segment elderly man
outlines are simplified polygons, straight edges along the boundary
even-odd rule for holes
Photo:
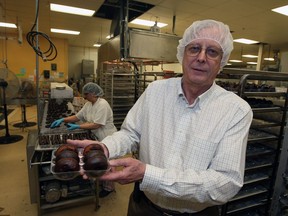
[[[111,167],[124,167],[120,171],[116,169],[105,174],[101,179],[115,181],[124,184],[136,182],[134,191],[130,197],[128,212],[128,216],[142,216],[179,215],[218,216],[219,214],[217,206],[223,204],[233,197],[243,187],[246,148],[249,128],[252,120],[252,111],[249,105],[242,99],[232,92],[227,91],[215,84],[215,79],[220,70],[226,65],[233,47],[233,39],[228,26],[220,22],[212,20],[195,21],[191,26],[186,29],[177,49],[177,57],[183,68],[183,77],[166,79],[152,82],[129,112],[120,130],[112,135],[105,138],[101,143],[109,159]],[[116,159],[125,154],[134,151],[139,151],[139,159],[129,158]],[[92,141],[72,141],[70,142],[83,147]]]

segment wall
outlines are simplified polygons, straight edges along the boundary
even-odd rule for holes
[[[36,78],[36,53],[25,39],[22,44],[18,44],[17,40],[10,39],[6,40],[2,39],[0,41],[0,48],[1,52],[0,55],[1,63],[0,68],[4,68],[6,64],[3,64],[3,61],[7,60],[7,65],[9,70],[13,72],[21,79],[28,79],[35,82]],[[56,58],[52,61],[44,61],[39,56],[39,81],[43,82],[51,80],[62,82],[66,81],[68,77],[68,41],[63,39],[50,38],[56,47],[58,53]],[[39,37],[39,46],[42,51],[46,51],[48,48],[48,43],[46,39]],[[45,79],[43,75],[44,75],[43,70],[50,70],[50,79]],[[51,70],[51,63],[57,66],[55,70]]]
[[[76,80],[80,80],[81,79],[82,61],[84,59],[89,60],[93,60],[94,62],[94,73],[96,76],[96,71],[98,59],[98,50],[97,48],[93,48],[77,47],[69,46],[68,53],[69,64],[68,69],[68,76],[69,78],[73,77],[75,81]]]
[[[39,61],[39,68],[38,73],[39,81],[39,85],[44,88],[50,88],[50,82],[67,82],[68,79],[72,77],[76,80],[81,80],[81,65],[83,59],[94,60],[94,71],[96,75],[97,64],[98,60],[98,48],[70,47],[68,45],[68,41],[64,39],[54,38],[50,38],[52,42],[53,42],[57,49],[57,57],[52,61],[43,61],[42,58],[38,57]],[[7,63],[8,69],[14,73],[20,79],[28,79],[36,83],[36,53],[26,40],[23,40],[23,44],[19,44],[16,38],[10,38],[6,40],[2,39],[0,41],[0,68],[4,68],[5,64],[1,63],[7,59]],[[43,52],[48,49],[48,41],[40,37],[39,38],[39,46]],[[44,78],[44,70],[49,70],[50,78]],[[52,70],[51,64],[56,64],[57,68],[56,70]]]

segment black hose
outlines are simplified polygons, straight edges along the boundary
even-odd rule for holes
[[[57,56],[57,49],[56,47],[50,39],[49,36],[44,33],[36,31],[34,29],[38,21],[39,5],[40,4],[37,4],[36,9],[36,14],[34,23],[30,31],[30,32],[27,33],[26,38],[26,39],[30,46],[34,49],[35,53],[39,56],[45,61],[50,61],[54,60]],[[38,45],[38,41],[39,36],[42,37],[48,41],[48,49],[44,51],[42,51]]]

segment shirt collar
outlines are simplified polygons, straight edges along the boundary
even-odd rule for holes
[[[192,107],[194,107],[197,103],[199,104],[199,108],[203,107],[205,103],[205,101],[209,100],[209,99],[212,95],[216,87],[216,83],[214,81],[212,85],[206,92],[205,92],[199,96],[198,97],[195,101],[193,105],[189,105]],[[177,90],[179,98],[180,97],[181,97],[185,98],[186,102],[188,103],[186,98],[183,91],[182,86],[183,79],[182,77],[179,87],[178,85],[178,90]]]

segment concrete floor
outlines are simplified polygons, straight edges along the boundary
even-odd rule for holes
[[[15,110],[8,116],[9,134],[12,135],[23,135],[23,140],[10,144],[0,144],[0,194],[0,216],[35,216],[39,215],[48,216],[77,216],[81,215],[90,216],[125,216],[127,213],[127,209],[129,196],[133,188],[133,184],[127,185],[120,185],[116,183],[116,192],[110,194],[104,198],[100,198],[100,208],[96,211],[94,210],[95,206],[95,202],[86,203],[76,206],[50,212],[43,212],[39,214],[37,206],[37,203],[31,204],[30,199],[29,185],[27,161],[26,153],[27,137],[30,130],[37,129],[37,126],[22,128],[13,127],[14,124],[22,121],[20,106],[14,106]],[[27,106],[26,111],[26,117],[28,122],[37,122],[37,106]],[[0,129],[0,136],[5,136],[5,129]],[[0,125],[5,125],[3,120]]]

